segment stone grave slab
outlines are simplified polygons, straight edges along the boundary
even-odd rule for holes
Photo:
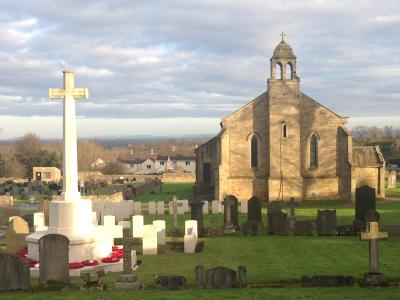
[[[215,267],[217,268],[213,268],[206,271],[206,275],[205,286],[207,289],[214,288],[235,288],[237,285],[237,278],[236,271],[233,270],[228,268],[222,267]]]
[[[0,264],[1,268],[0,277],[0,291],[28,290],[30,287],[30,276],[29,263],[26,261],[22,261],[16,256],[5,253],[0,253]]]

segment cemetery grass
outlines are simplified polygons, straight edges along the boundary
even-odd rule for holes
[[[166,202],[172,201],[174,193],[178,199],[184,199],[192,195],[193,190],[192,189],[193,183],[164,183],[162,186],[162,191],[157,187],[145,193],[140,196],[135,198],[134,201],[138,201],[144,203],[151,201],[162,201]]]
[[[359,299],[365,297],[377,299],[400,299],[398,288],[377,289],[373,288],[364,289],[357,286],[350,288],[297,288],[301,275],[350,275],[359,280],[368,269],[368,242],[361,241],[356,237],[333,237],[269,236],[245,237],[239,233],[235,236],[201,238],[205,242],[203,252],[192,254],[185,254],[176,252],[167,247],[164,254],[153,256],[137,256],[141,263],[137,274],[139,279],[147,288],[143,291],[120,292],[113,289],[117,273],[108,273],[104,278],[110,290],[103,293],[88,292],[54,293],[45,292],[33,293],[0,294],[0,299],[14,299],[18,296],[34,299],[126,299],[130,298],[145,299],[222,299],[226,298],[241,299],[257,299],[271,297],[286,299]],[[247,267],[247,281],[251,284],[264,284],[289,287],[283,288],[239,289],[235,290],[197,290],[193,288],[195,281],[194,267],[202,264],[206,269],[218,266],[225,266],[236,270],[238,266],[243,265]],[[393,237],[380,243],[381,270],[390,281],[400,281],[400,266],[397,262],[400,251],[400,238]],[[184,275],[190,288],[182,291],[164,292],[155,290],[154,282],[156,275]],[[400,202],[379,201],[376,206],[381,216],[381,225],[382,229],[389,224],[400,224]],[[325,206],[323,202],[316,201],[313,208],[311,203],[301,203],[296,210],[297,218],[305,220],[316,220],[317,209],[330,208],[333,206]],[[344,202],[342,207],[337,207],[337,225],[351,223],[354,217],[354,207]],[[215,225],[222,226],[223,216],[204,215],[205,226]],[[172,217],[166,214],[167,231],[172,230]],[[178,218],[180,228],[184,228],[184,220],[191,217],[187,214]],[[145,215],[145,224],[161,217]],[[80,287],[82,281],[78,278],[72,278],[72,282]],[[247,217],[243,214],[239,214],[239,224]],[[266,210],[263,209],[263,223],[266,224]],[[180,242],[182,238],[174,240],[168,237],[168,242]],[[32,285],[37,285],[37,280],[33,280]]]
[[[400,199],[400,180],[397,180],[397,188],[386,188],[385,191],[385,195],[388,196],[395,197],[399,197]]]

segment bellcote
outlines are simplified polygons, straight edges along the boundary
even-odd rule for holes
[[[284,37],[284,33],[281,34],[282,38],[281,41],[276,47],[274,51],[273,55],[270,60],[271,65],[271,69],[270,80],[294,80],[298,81],[299,79],[296,74],[296,57],[294,54],[293,50],[290,45],[285,42]]]

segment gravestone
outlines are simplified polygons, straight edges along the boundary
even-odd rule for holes
[[[99,269],[101,270],[82,271],[80,275],[80,276],[84,283],[83,285],[83,289],[86,290],[104,290],[105,286],[105,284],[103,280],[104,275],[105,277],[105,273],[104,269]]]
[[[149,215],[155,215],[157,210],[156,207],[156,202],[152,201],[151,201],[149,202],[148,203],[148,211]]]
[[[240,212],[243,213],[247,214],[248,212],[248,201],[240,201]]]
[[[157,288],[163,290],[175,290],[179,289],[185,285],[186,281],[185,277],[184,276],[172,275],[156,275],[156,278],[155,283]]]
[[[247,271],[247,268],[244,266],[239,266],[238,269],[238,288],[242,288],[246,287],[247,283],[246,275]]]
[[[270,213],[268,213],[267,218],[268,229],[267,233],[270,235],[288,235],[287,216],[287,214],[282,212],[283,211],[274,211]]]
[[[153,225],[157,231],[157,241],[158,245],[165,245],[166,243],[166,222],[163,220],[154,220],[153,223]]]
[[[158,245],[157,239],[158,233],[157,235],[157,230],[154,225],[144,225],[143,228],[143,239],[142,243],[143,255],[157,255]]]
[[[320,236],[327,236],[336,235],[336,210],[318,210],[318,214],[316,222],[317,228],[317,235]]]
[[[387,225],[386,228],[386,230],[388,234],[388,236],[393,237],[400,237],[400,225]]]
[[[218,200],[214,200],[211,202],[212,210],[212,214],[219,214],[219,206],[220,204]]]
[[[63,235],[57,234],[49,234],[44,236],[39,239],[39,254],[40,276],[39,282],[42,284],[46,284],[49,281],[53,281],[65,284],[69,284],[69,239]]]
[[[239,228],[238,223],[238,200],[235,196],[231,195],[227,195],[225,199],[224,204],[224,225],[223,230],[225,234],[229,234],[233,233]]]
[[[384,277],[382,273],[380,273],[379,268],[379,240],[387,239],[388,234],[384,232],[379,232],[379,227],[377,222],[370,222],[369,225],[369,232],[362,232],[360,236],[360,240],[369,240],[369,272],[364,274],[364,278],[361,285],[366,286],[388,286],[388,281]]]
[[[207,201],[203,201],[203,205],[202,209],[203,211],[203,215],[206,214],[210,213],[209,212],[209,202]]]
[[[354,228],[356,232],[360,232],[366,229],[366,223],[365,216],[367,211],[373,209],[371,210],[376,210],[376,198],[375,189],[365,185],[356,189],[355,215]]]
[[[390,171],[388,176],[387,183],[387,188],[396,188],[397,178],[397,172],[395,170],[391,170],[393,171]]]
[[[203,235],[205,231],[203,221],[203,205],[204,205],[203,201],[199,201],[193,200],[189,202],[189,203],[191,210],[191,219],[197,221],[197,225],[198,235],[199,236]]]
[[[44,201],[43,199],[42,205],[42,209],[44,216],[45,226],[49,226],[49,201],[50,200],[46,199]]]
[[[304,236],[312,236],[313,234],[313,227],[311,222],[309,221],[296,221],[295,225],[294,232],[295,235]]]
[[[20,261],[19,257],[0,252],[0,265],[1,269],[0,276],[0,291],[26,290],[30,288],[30,274],[29,263],[26,261]]]
[[[20,217],[14,217],[8,225],[7,229],[6,238],[6,252],[10,254],[14,254],[27,247],[27,242],[26,244],[25,238],[29,233],[29,227],[27,222]]]
[[[204,288],[204,280],[205,270],[203,266],[199,265],[195,267],[195,272],[196,288]]]
[[[164,215],[165,209],[164,203],[163,201],[159,201],[158,200],[156,209],[157,215]]]
[[[243,225],[243,231],[244,235],[249,235],[253,236],[260,235],[262,230],[261,212],[262,208],[262,204],[260,199],[254,196],[253,196],[246,202],[248,207],[247,212],[247,220]]]
[[[141,215],[141,202],[135,202],[134,201],[133,206],[134,215]]]
[[[144,219],[143,215],[134,215],[136,216],[132,216],[132,236],[135,238],[141,238],[143,237],[143,233]]]
[[[134,244],[135,240],[131,235],[130,228],[123,228],[123,238],[118,238],[114,239],[114,245],[123,245],[123,273],[118,275],[115,285],[115,289],[138,289],[140,286],[140,284],[135,273],[133,272],[132,267],[132,253],[131,248]]]
[[[206,271],[206,275],[205,286],[207,289],[214,288],[235,288],[237,285],[237,278],[236,271],[233,270],[228,268],[222,267],[215,267],[217,268],[213,268]]]
[[[282,205],[281,203],[276,201],[271,201],[273,202],[269,202],[267,206],[267,214],[274,212],[281,212],[282,210]]]
[[[365,217],[366,224],[370,223],[371,222],[378,222],[379,224],[380,218],[380,214],[375,210],[374,210],[371,209],[366,212]]]

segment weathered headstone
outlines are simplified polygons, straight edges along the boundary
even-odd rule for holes
[[[371,210],[376,210],[376,198],[375,189],[365,185],[356,189],[355,217],[354,228],[356,232],[360,232],[366,228],[366,223],[365,216],[367,211],[373,209]]]
[[[227,195],[224,201],[224,225],[223,230],[225,234],[229,234],[233,233],[239,228],[238,221],[238,200],[235,196],[231,195]]]
[[[157,215],[164,215],[165,209],[164,203],[163,201],[159,201],[158,200],[156,209]]]
[[[29,235],[29,227],[27,222],[20,217],[15,217],[8,225],[7,229],[6,240],[6,252],[10,254],[14,254],[28,246],[25,240],[25,236]]]
[[[210,213],[209,212],[209,202],[207,201],[203,201],[203,205],[202,209],[203,211],[203,215],[206,214]]]
[[[205,270],[203,266],[199,265],[195,267],[195,272],[196,288],[204,288],[204,282]]]
[[[212,214],[218,214],[219,212],[219,206],[220,204],[218,200],[213,200],[211,204],[212,208]]]
[[[134,244],[135,240],[131,235],[130,228],[123,228],[123,238],[114,239],[114,245],[123,245],[123,273],[118,276],[115,285],[116,289],[138,289],[140,286],[140,284],[135,273],[133,272],[132,267],[132,255],[131,248]]]
[[[156,202],[152,201],[151,201],[149,202],[148,203],[148,209],[149,215],[155,215],[157,210],[156,207]]]
[[[246,202],[248,206],[247,215],[247,220],[243,225],[243,233],[246,235],[250,235],[255,236],[261,234],[262,228],[261,212],[262,206],[261,200],[254,196],[247,201]]]
[[[246,287],[247,283],[246,275],[247,271],[247,268],[244,266],[239,266],[238,269],[238,288],[242,288]]]
[[[295,235],[304,236],[312,236],[313,234],[313,227],[311,222],[309,221],[296,221],[295,226],[294,233]]]
[[[59,282],[65,284],[69,284],[69,242],[68,238],[62,235],[58,234],[49,234],[44,236],[39,239],[39,254],[40,276],[39,282],[42,284],[46,284],[48,281],[52,281]]]
[[[393,170],[391,171],[390,171],[388,176],[387,183],[387,188],[396,188],[397,180],[397,171]]]
[[[215,267],[217,268],[210,269],[206,271],[206,280],[205,285],[207,289],[214,288],[233,288],[237,286],[237,278],[236,271],[233,270],[228,268],[222,267]]]
[[[379,240],[387,238],[388,234],[385,232],[379,232],[378,222],[370,222],[369,225],[369,232],[362,232],[360,236],[361,240],[369,240],[369,272],[364,274],[364,279],[361,285],[370,286],[387,286],[388,282],[387,281],[379,270]]]
[[[281,203],[276,201],[271,201],[273,202],[269,202],[267,206],[267,214],[274,212],[281,212],[282,210],[282,205]]]
[[[318,236],[327,236],[336,235],[336,210],[318,210],[318,214],[316,223],[317,227],[317,232]]]
[[[133,206],[134,215],[141,215],[141,202],[135,202],[134,201]]]
[[[163,290],[175,290],[179,289],[185,285],[186,281],[185,277],[177,275],[156,275],[156,278],[155,283],[157,288]]]
[[[195,253],[198,237],[198,228],[197,221],[193,220],[188,220],[186,222],[185,220],[185,225],[184,246],[184,252],[187,253]]]
[[[199,201],[193,200],[189,202],[189,204],[191,208],[191,219],[197,221],[197,226],[198,236],[200,236],[204,233],[203,214],[203,205],[204,205],[203,201]]]
[[[157,231],[157,239],[158,245],[165,245],[166,243],[166,222],[163,220],[154,220],[153,223],[153,225]]]
[[[81,273],[81,277],[84,283],[83,285],[83,289],[88,290],[104,290],[105,284],[103,280],[104,275],[105,277],[105,273],[104,269],[99,270],[82,271]]]
[[[22,261],[16,256],[15,256],[0,252],[0,269],[1,267],[0,276],[0,291],[25,290],[29,289],[30,285],[30,274],[29,263],[26,261]]]
[[[388,225],[386,226],[386,230],[387,232],[389,237],[400,237],[400,225]]]
[[[273,212],[267,214],[268,232],[266,232],[270,235],[288,235],[287,216],[287,214],[282,212],[283,211],[273,211]]]
[[[370,223],[371,222],[378,222],[379,224],[380,218],[380,214],[375,210],[371,210],[373,209],[366,211],[365,218],[366,224]]]

